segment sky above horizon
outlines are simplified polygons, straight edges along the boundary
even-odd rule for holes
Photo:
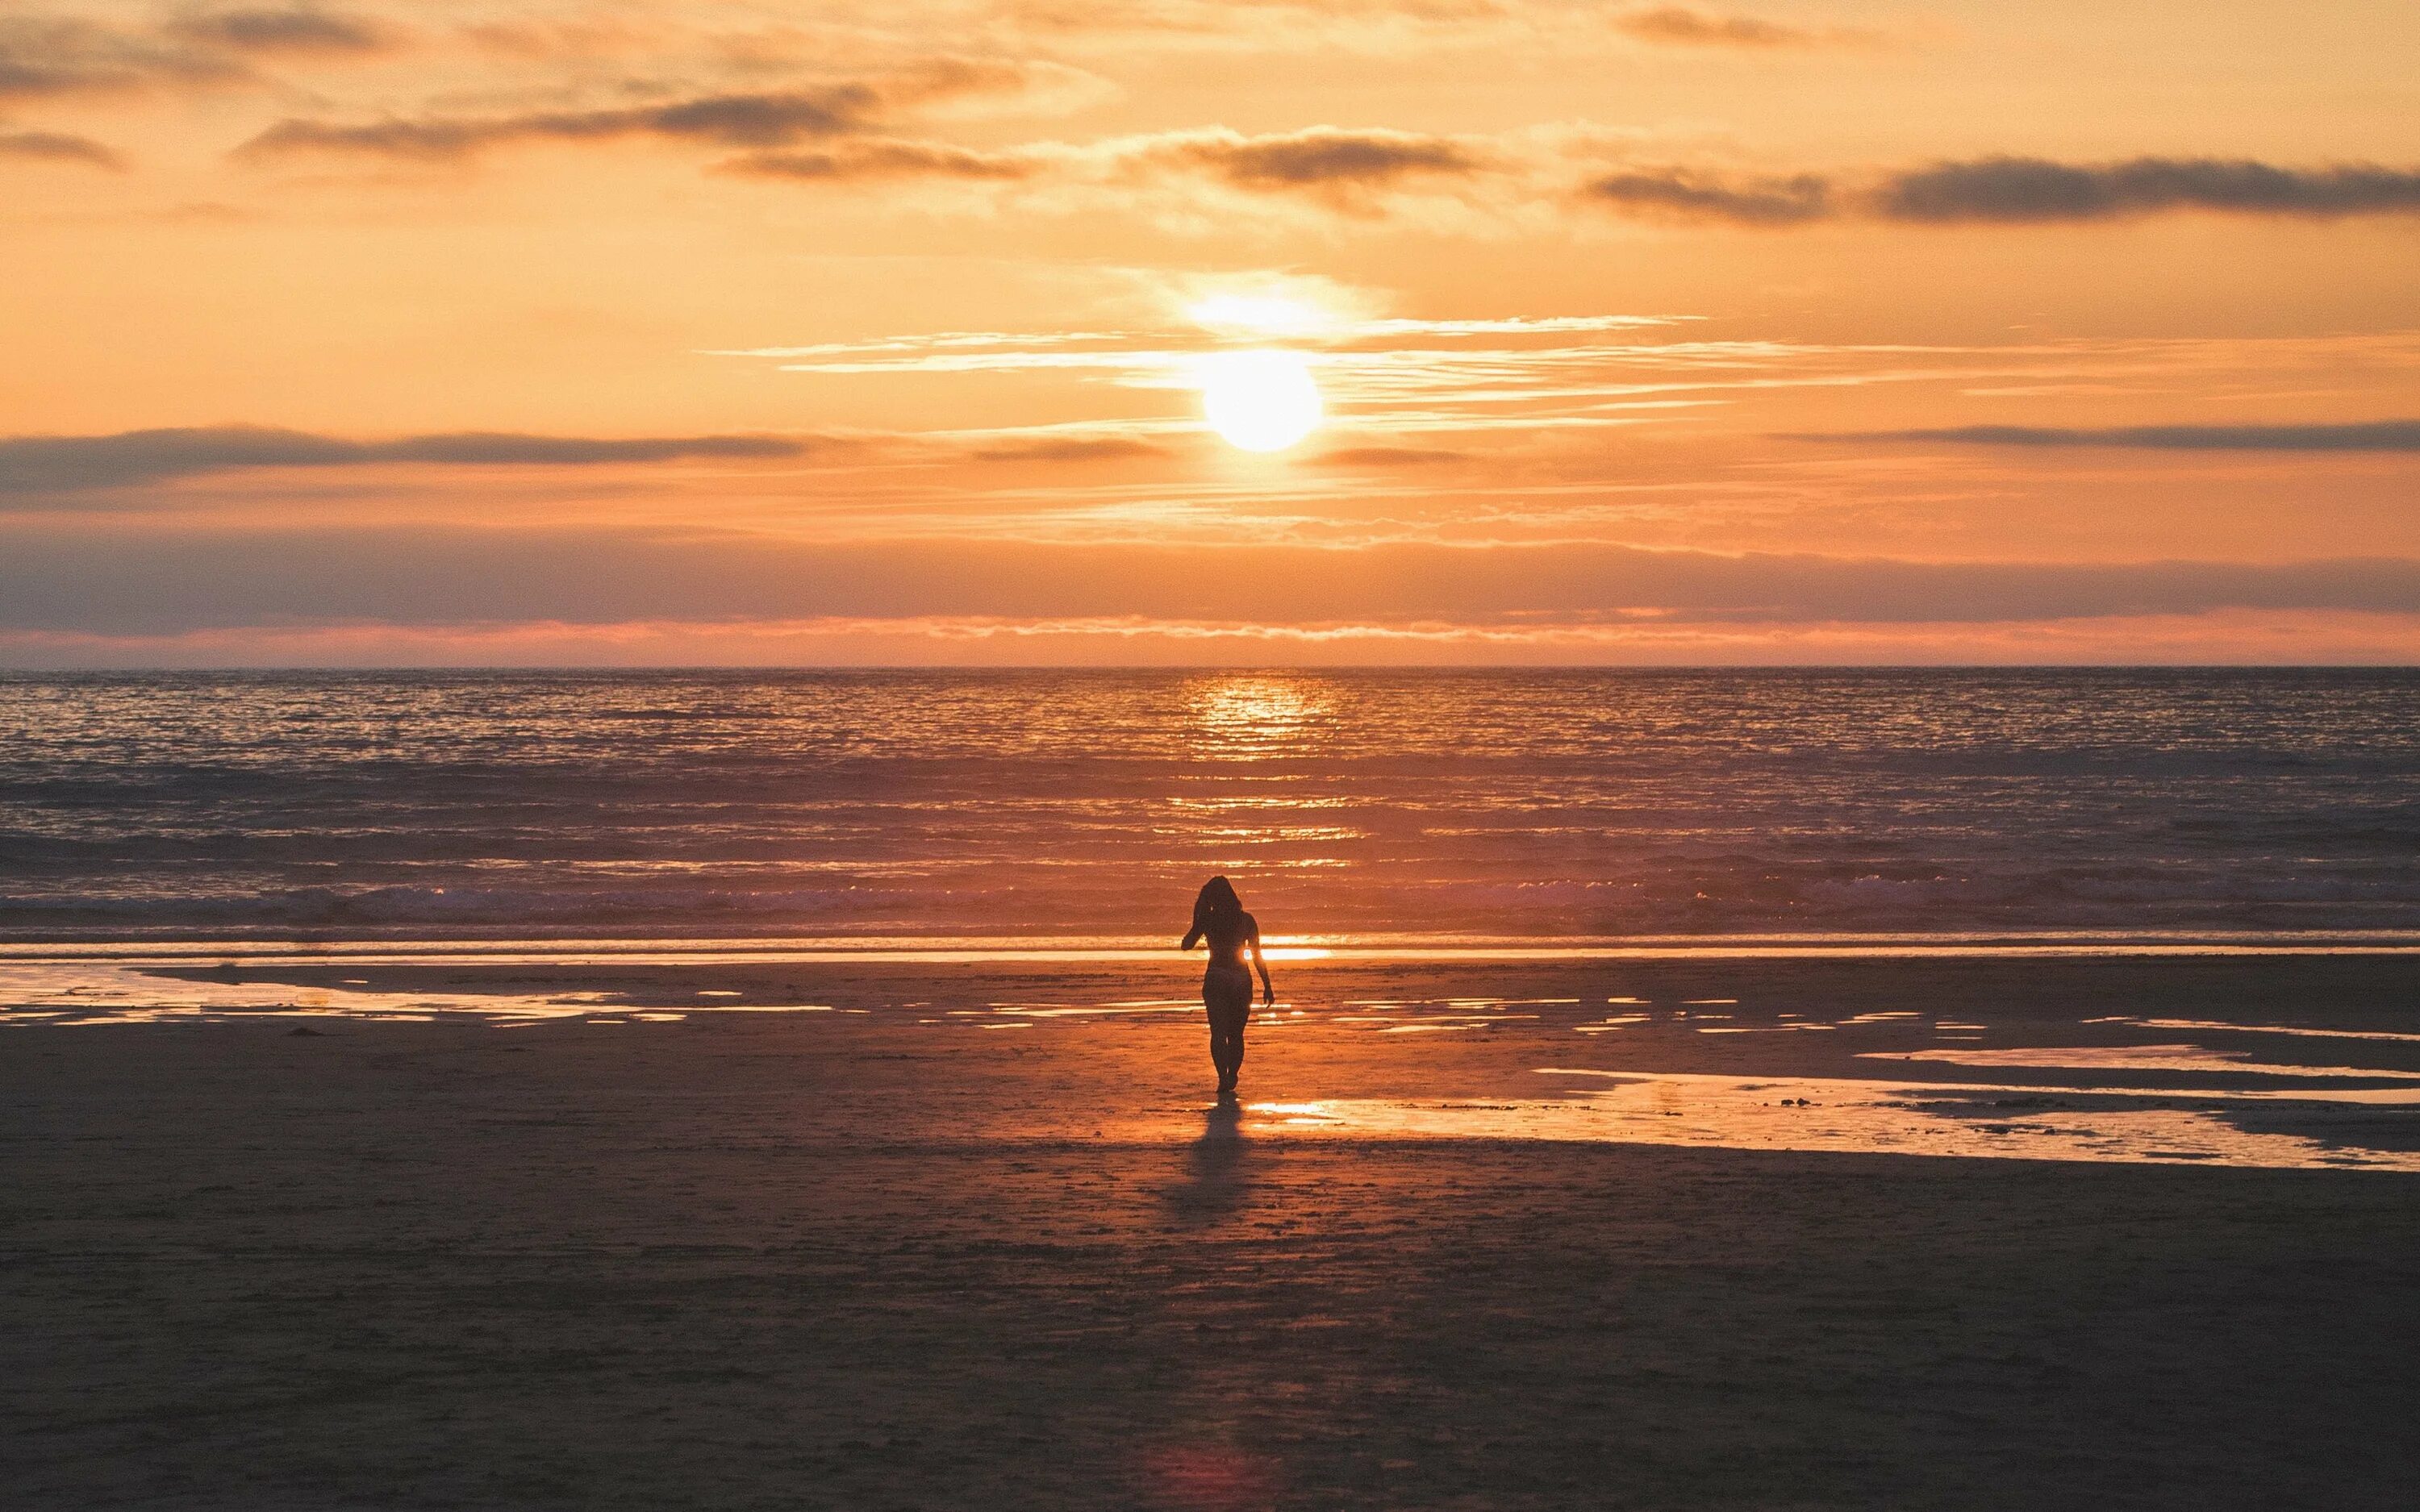
[[[1595,3],[1568,0],[383,0],[304,7],[27,0],[0,23],[0,666],[2420,661],[2420,8],[2406,3]],[[1294,445],[1248,452],[1204,424],[1204,399],[1236,352],[1276,352],[1316,385],[1325,419]]]

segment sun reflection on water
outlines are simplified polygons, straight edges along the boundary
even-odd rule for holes
[[[1257,760],[1300,749],[1330,712],[1330,700],[1309,680],[1265,675],[1221,677],[1195,687],[1188,701],[1188,713],[1202,741],[1202,753],[1218,760]]]

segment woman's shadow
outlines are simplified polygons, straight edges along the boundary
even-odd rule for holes
[[[1248,1185],[1249,1142],[1242,1134],[1240,1103],[1231,1095],[1225,1095],[1206,1111],[1202,1134],[1187,1148],[1184,1178],[1167,1192],[1167,1201],[1178,1222],[1191,1226],[1212,1222],[1230,1214],[1239,1204]]]

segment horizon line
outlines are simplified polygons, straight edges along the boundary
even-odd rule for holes
[[[115,675],[326,673],[339,675],[463,673],[665,673],[1147,672],[1184,673],[1488,672],[1651,673],[1790,671],[1863,672],[1980,671],[2420,671],[2420,661],[2158,661],[2079,660],[2075,661],[1468,662],[803,662],[794,663],[698,662],[630,663],[234,663],[205,665],[145,664],[74,666],[0,665],[0,677]]]

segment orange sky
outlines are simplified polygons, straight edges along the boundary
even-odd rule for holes
[[[442,0],[295,8],[28,0],[0,22],[0,665],[1069,662],[2414,661],[2420,644],[2420,8],[2395,3],[1598,5],[1531,0],[783,4],[708,0]],[[1284,452],[1240,452],[1202,425],[1203,357],[1268,347],[1300,354],[1322,391],[1326,423]]]

